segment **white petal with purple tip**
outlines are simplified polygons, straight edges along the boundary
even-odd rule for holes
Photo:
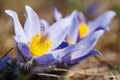
[[[60,13],[56,7],[53,7],[52,11],[53,10],[55,20],[58,21],[61,19],[62,19],[62,14]]]
[[[69,62],[72,63],[80,62],[80,61],[85,59],[92,55],[98,54],[101,55],[101,52],[97,50],[90,50],[88,53],[78,57],[75,59],[70,60]],[[75,54],[77,54],[76,52]],[[79,53],[78,52],[78,54],[79,54]]]
[[[78,18],[79,22],[81,22],[85,23],[86,21],[84,16],[82,12],[79,12],[78,14]]]
[[[77,44],[81,45],[79,46],[85,46],[78,51],[71,53],[71,60],[73,60],[77,58],[81,57],[89,53],[90,49],[91,51],[92,49],[95,45],[99,38],[103,35],[104,31],[105,30],[100,30],[95,32],[89,36],[85,38]]]
[[[35,35],[39,33],[40,33],[41,30],[40,25],[40,21],[38,16],[34,10],[30,7],[29,6],[25,6],[26,12],[26,21],[24,26],[24,30],[28,40],[29,40]]]
[[[73,14],[73,18],[74,17],[72,22],[70,23],[72,23],[70,27],[70,29],[67,36],[68,40],[70,40],[75,43],[76,43],[78,36],[78,29],[79,25],[78,27],[79,23],[79,22],[77,18],[78,14],[78,12],[77,11],[73,11],[72,16]]]
[[[51,26],[48,30],[47,32],[46,30],[46,35],[47,33],[49,38],[52,42],[52,48],[50,49],[54,49],[58,47],[62,42],[63,41],[64,41],[66,35],[69,29],[69,27],[71,24],[71,18],[64,18],[66,19],[62,19]]]
[[[88,23],[88,27],[90,28],[90,32],[89,33],[93,32],[94,31],[99,28],[103,28],[105,30],[109,30],[109,27],[108,26],[111,20],[116,14],[114,11],[109,11],[105,12],[105,13],[101,15],[93,21],[89,22]]]
[[[49,39],[52,40],[53,44],[52,42],[52,48],[50,49],[54,49],[59,46],[62,42],[62,40],[63,42],[69,30],[73,20],[74,20],[74,17],[76,13],[76,11],[74,11],[70,16],[60,20],[51,26],[47,32],[49,36]],[[54,35],[54,36],[53,37],[53,35]]]
[[[12,18],[14,25],[15,32],[15,36],[20,37],[15,39],[17,40],[15,41],[22,42],[26,43],[27,42],[25,34],[20,23],[18,19],[17,14],[15,11],[9,10],[5,10],[6,13]]]

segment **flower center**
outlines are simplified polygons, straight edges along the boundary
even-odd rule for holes
[[[48,36],[46,35],[41,35],[40,33],[34,36],[33,37],[31,40],[30,44],[29,45],[30,50],[32,54],[32,55],[37,56],[41,56],[45,53],[48,52],[51,47],[52,41],[48,40]]]
[[[86,24],[82,23],[80,23],[79,26],[79,34],[81,38],[85,37],[87,34],[89,30],[88,26]]]

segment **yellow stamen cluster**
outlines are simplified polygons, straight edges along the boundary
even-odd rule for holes
[[[79,26],[79,34],[81,38],[85,37],[89,31],[89,30],[88,26],[84,23],[80,23]]]
[[[46,36],[39,34],[36,35],[32,37],[34,38],[32,38],[30,43],[29,46],[30,50],[32,54],[32,55],[37,56],[41,56],[45,53],[48,52],[51,47],[52,41],[48,40],[48,38]]]

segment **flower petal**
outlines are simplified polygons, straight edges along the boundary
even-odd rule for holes
[[[99,54],[100,54],[102,53],[97,50],[92,50],[86,54],[80,55],[79,58],[74,59],[68,62],[72,63],[75,63],[85,59],[92,55]],[[73,54],[79,54],[81,52],[79,51],[78,51]]]
[[[18,19],[17,14],[15,11],[9,10],[5,10],[5,11],[12,19],[14,24],[15,36],[20,37],[18,38],[17,39],[18,42],[22,42],[26,43],[27,42],[25,34],[20,23]]]
[[[101,15],[92,22],[89,22],[88,25],[90,29],[90,33],[94,31],[95,31],[95,30],[100,28],[105,30],[109,30],[109,26],[108,26],[110,22],[112,19],[116,14],[114,11],[109,11],[105,12],[105,13]]]
[[[21,54],[25,57],[31,58],[32,56],[32,54],[31,54],[29,49],[27,45],[24,43],[17,43],[17,46]]]
[[[67,36],[68,42],[70,39],[71,42],[76,43],[78,36],[78,30],[79,26],[78,28],[79,23],[78,16],[78,12],[77,11],[73,11],[72,15],[73,15],[74,18],[73,19],[72,23],[70,27],[70,29]]]
[[[71,60],[76,60],[74,59],[81,58],[83,56],[87,55],[92,49],[95,45],[99,38],[103,35],[104,31],[105,30],[98,30],[100,31],[95,31],[94,33],[87,37],[82,40],[78,43],[80,46],[85,46],[82,48],[77,52],[75,52],[71,53]]]
[[[4,64],[11,58],[8,56],[3,57],[0,61],[0,70],[2,70],[4,66]]]
[[[50,54],[46,54],[40,57],[35,58],[36,61],[41,64],[46,64],[51,63],[55,61],[54,57]]]
[[[50,54],[52,54],[55,59],[55,60],[62,61],[62,58],[70,53],[74,51],[76,51],[82,48],[84,46],[81,46],[77,44],[73,44],[69,46],[62,49],[51,51]]]
[[[74,51],[80,50],[82,52],[80,53],[78,54],[71,54],[71,60],[77,59],[77,58],[81,57],[81,54],[82,53],[85,53],[83,54],[82,55],[86,55],[90,50],[91,52],[91,50],[94,46],[99,38],[104,32],[103,30],[98,30],[100,31],[96,31],[95,33],[88,37],[83,40],[77,44],[74,44],[62,49],[56,50],[54,50],[44,55],[42,56],[44,57],[37,57],[40,59],[38,59],[40,63],[44,63],[44,64],[52,62],[57,61],[62,61],[62,58]],[[51,56],[50,58],[48,57]],[[46,61],[45,59],[46,57]],[[49,61],[50,59],[50,62]]]
[[[48,34],[49,41],[50,39],[52,41],[52,45],[51,49],[55,49],[56,48],[62,43],[66,36],[70,27],[71,23],[73,19],[73,16],[69,17],[68,17],[64,19],[62,19],[58,21],[50,27],[46,33],[47,34]]]
[[[82,12],[79,12],[78,14],[78,18],[79,22],[81,22],[85,23],[86,21],[84,16]]]
[[[49,29],[50,25],[47,21],[42,19],[41,21],[40,19],[41,29],[42,33],[44,33],[48,30],[46,29]]]
[[[52,63],[57,61],[60,62],[61,62],[63,57],[73,51],[79,50],[80,48],[80,46],[75,44],[74,44],[72,45],[71,45],[65,48],[57,50],[54,50],[42,56],[36,58],[37,62],[44,64]]]
[[[25,6],[26,12],[26,21],[24,26],[24,30],[28,40],[29,40],[35,35],[41,32],[39,31],[41,30],[40,27],[40,21],[38,16],[34,10],[29,6]]]
[[[60,20],[61,18],[62,20],[62,14],[58,11],[59,10],[55,7],[54,6],[52,10],[54,14],[54,18],[55,22]]]
[[[69,46],[68,42],[64,41],[55,49],[61,49],[66,47]]]

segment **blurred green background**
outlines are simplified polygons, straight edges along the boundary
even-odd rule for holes
[[[0,51],[1,53],[4,52],[12,47],[15,47],[15,44],[13,38],[14,33],[13,26],[13,25],[8,15],[6,14],[5,14],[4,10],[9,9],[11,9],[17,12],[22,25],[24,25],[25,19],[23,13],[24,15],[25,8],[24,10],[25,5],[29,5],[30,6],[38,13],[39,17],[45,19],[51,24],[53,23],[53,18],[52,7],[57,7],[59,11],[63,14],[63,18],[64,17],[68,14],[69,14],[74,10],[78,10],[83,12],[85,16],[87,21],[95,19],[98,16],[104,12],[108,10],[114,10],[117,14],[113,20],[112,20],[110,24],[111,30],[110,32],[106,32],[103,36],[99,41],[96,46],[96,48],[100,50],[103,54],[102,56],[98,56],[99,59],[100,57],[100,60],[106,61],[112,65],[113,66],[120,64],[120,57],[119,59],[120,53],[120,4],[120,0],[0,0]],[[8,55],[15,55],[12,53],[15,53],[15,49]],[[88,10],[93,6],[94,6],[92,11]],[[94,64],[96,63],[92,62],[88,64]],[[91,58],[87,59],[90,60]]]

